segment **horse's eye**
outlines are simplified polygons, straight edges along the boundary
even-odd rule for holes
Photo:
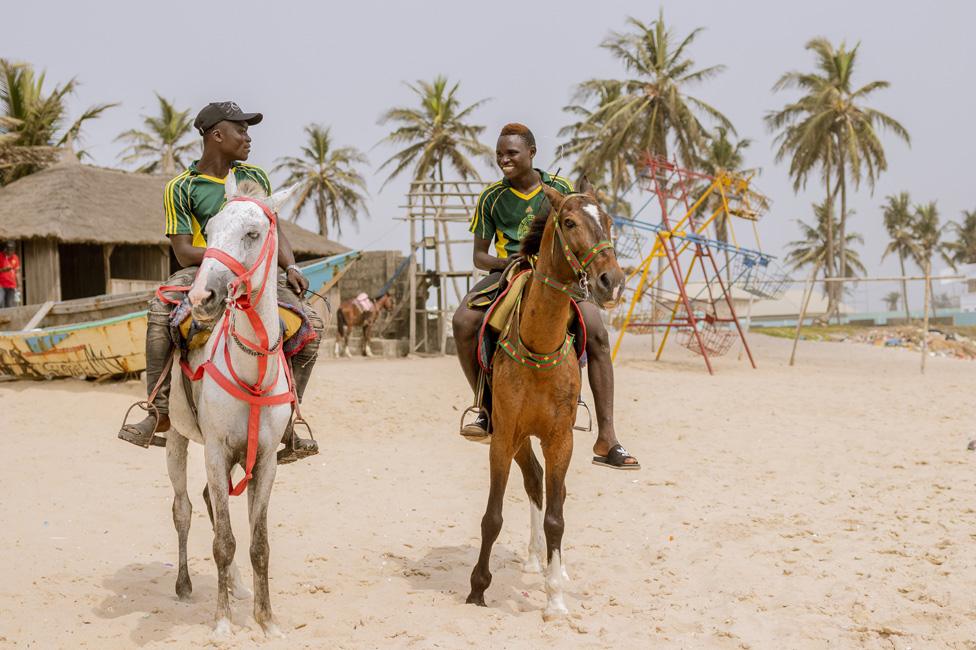
[[[253,240],[255,240],[259,238],[259,233],[256,231],[249,231],[246,236]]]
[[[565,227],[568,229],[572,229],[576,227],[576,226],[575,222],[571,219],[566,219],[564,222]]]

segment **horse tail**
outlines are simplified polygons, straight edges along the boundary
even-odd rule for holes
[[[337,330],[340,336],[344,336],[346,331],[346,325],[345,311],[340,307],[337,311]]]

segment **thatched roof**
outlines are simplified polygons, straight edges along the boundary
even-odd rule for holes
[[[66,161],[27,176],[0,188],[0,239],[16,239],[53,238],[66,243],[131,244],[165,244],[169,241],[163,234],[163,191],[168,178],[160,175],[141,174],[97,167]],[[282,221],[282,227],[297,254],[323,256],[346,252],[348,248],[289,222]]]

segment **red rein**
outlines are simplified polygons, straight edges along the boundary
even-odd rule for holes
[[[184,358],[179,362],[184,375],[192,381],[199,381],[205,373],[226,392],[236,398],[250,404],[248,419],[248,433],[244,476],[236,485],[229,481],[229,494],[235,496],[242,494],[251,478],[256,459],[261,407],[292,403],[296,401],[292,376],[280,343],[275,351],[270,347],[273,343],[252,303],[252,277],[264,266],[264,280],[253,301],[258,303],[268,284],[276,285],[272,265],[277,246],[276,215],[263,202],[247,197],[236,197],[229,202],[246,201],[258,205],[269,219],[271,227],[254,266],[247,269],[237,260],[221,250],[208,247],[203,258],[213,258],[227,267],[236,277],[229,287],[229,294],[239,296],[228,302],[221,327],[216,335],[210,358],[193,370]],[[258,378],[256,383],[250,384],[240,379],[231,362],[229,343],[232,336],[244,346],[256,354],[258,362]],[[278,357],[278,373],[284,368],[288,385],[287,391],[276,395],[268,394],[277,382],[277,374],[266,386],[262,386],[268,367],[269,358],[273,354]],[[243,312],[254,330],[257,341],[250,341],[240,336],[231,327],[231,312],[234,308]],[[223,374],[214,363],[214,358],[221,347],[230,378]],[[156,295],[168,302],[175,302],[163,296],[163,291],[186,291],[190,287],[160,287]]]

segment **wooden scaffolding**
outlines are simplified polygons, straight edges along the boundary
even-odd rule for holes
[[[448,353],[449,324],[455,308],[477,280],[481,272],[473,268],[470,246],[474,240],[467,228],[484,185],[481,180],[428,181],[411,181],[405,207],[410,228],[410,254],[414,260],[409,267],[410,320],[409,325],[409,353]],[[462,245],[459,258],[457,245]]]

